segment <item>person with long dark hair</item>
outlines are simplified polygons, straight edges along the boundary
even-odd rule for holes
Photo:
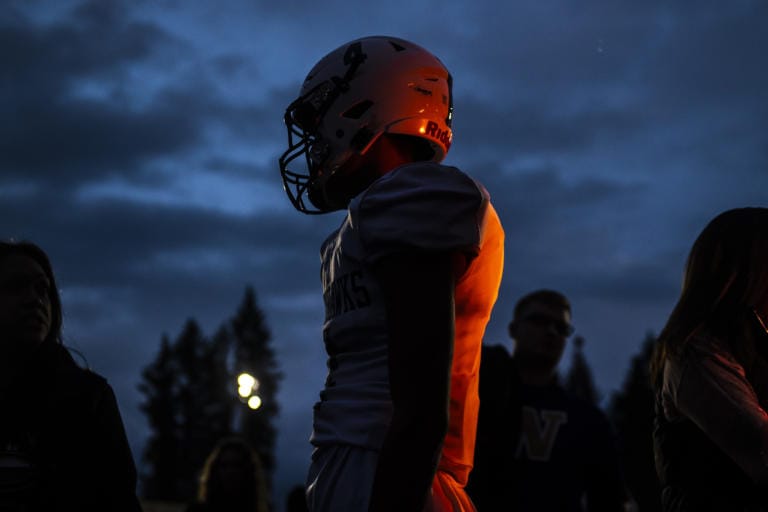
[[[657,470],[662,488],[663,511],[699,511],[704,510],[753,511],[768,510],[768,208],[741,208],[726,211],[715,217],[698,236],[688,258],[681,295],[659,337],[651,363],[650,374],[656,394],[656,420],[654,439]]]
[[[0,242],[0,510],[32,512],[65,510],[134,512],[142,510],[136,495],[136,471],[114,393],[104,378],[77,365],[62,342],[62,306],[49,258],[41,248],[29,242]]]
[[[187,508],[187,512],[268,512],[268,500],[266,484],[261,463],[257,453],[246,441],[238,437],[230,437],[220,441],[208,457],[201,473],[197,501]]]

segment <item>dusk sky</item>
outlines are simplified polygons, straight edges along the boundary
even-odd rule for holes
[[[326,376],[321,331],[323,314],[319,276],[319,244],[342,221],[343,213],[311,217],[295,212],[283,192],[276,160],[288,142],[282,114],[314,62],[344,42],[365,35],[392,35],[414,41],[438,55],[454,75],[454,143],[445,163],[458,166],[486,185],[506,231],[506,270],[485,342],[507,344],[506,328],[516,298],[538,287],[558,288],[571,299],[576,332],[585,337],[587,357],[605,401],[621,384],[630,360],[649,329],[658,333],[677,297],[687,250],[708,220],[726,208],[768,205],[768,4],[763,0],[708,1],[564,0],[474,1],[394,0],[371,2],[284,0],[90,0],[4,0],[0,20],[0,237],[33,240],[50,253],[63,298],[65,342],[83,353],[93,369],[108,378],[116,392],[138,467],[148,431],[137,386],[142,368],[154,359],[163,333],[175,338],[189,316],[198,320],[208,335],[234,313],[247,285],[253,285],[267,320],[284,379],[281,386],[276,501],[281,507],[287,488],[304,480],[310,452],[311,409]]]

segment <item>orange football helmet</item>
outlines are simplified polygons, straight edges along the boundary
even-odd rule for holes
[[[329,198],[324,189],[329,177],[339,172],[353,154],[363,155],[383,133],[408,135],[427,140],[433,151],[432,160],[438,162],[444,158],[452,143],[452,77],[438,58],[418,45],[396,37],[372,36],[355,40],[343,45],[322,58],[311,70],[304,81],[299,97],[287,107],[284,118],[288,133],[288,148],[278,160],[285,190],[292,204],[303,213],[323,213],[345,208],[352,197]],[[295,165],[305,165],[301,172],[288,169]],[[304,202],[306,194],[314,208]]]

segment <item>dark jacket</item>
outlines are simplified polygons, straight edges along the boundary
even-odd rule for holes
[[[522,383],[516,361],[501,346],[484,346],[481,360],[480,381],[480,406],[474,467],[466,490],[480,512],[509,511],[566,512],[580,510],[617,512],[623,510],[626,497],[614,434],[605,414],[595,406],[569,393],[554,381],[548,386],[528,386]],[[586,499],[587,507],[582,508],[582,498]]]
[[[707,435],[690,420],[672,423],[665,419],[657,399],[653,438],[657,472],[662,488],[662,511],[667,512],[764,512],[768,510],[761,499],[755,486],[738,466],[719,448],[711,441]]]
[[[47,343],[40,347],[20,376],[0,392],[0,457],[5,463],[0,473],[0,511],[48,512],[63,511],[94,511],[133,512],[141,510],[136,494],[136,470],[113,391],[105,379],[93,372],[79,367],[64,347]]]

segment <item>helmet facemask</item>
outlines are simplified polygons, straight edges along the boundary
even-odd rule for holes
[[[326,82],[291,103],[286,110],[284,120],[288,133],[288,148],[279,159],[279,163],[285,191],[294,207],[303,212],[311,214],[325,213],[325,210],[312,210],[304,201],[305,194],[309,197],[311,192],[310,188],[320,175],[320,169],[328,155],[327,144],[317,135],[317,125],[330,104],[339,93],[328,88],[329,82]],[[294,172],[287,167],[300,157],[304,157],[305,172]]]
[[[343,163],[340,159],[325,172],[320,172],[328,162],[331,151],[328,141],[320,137],[319,128],[328,110],[341,94],[349,90],[349,83],[360,65],[365,61],[366,55],[362,53],[360,42],[349,46],[344,56],[344,63],[348,66],[343,77],[333,76],[313,87],[287,107],[284,118],[288,133],[288,148],[279,159],[280,168],[285,190],[295,208],[307,214],[319,214],[344,208],[346,204],[338,205],[327,197],[323,190],[323,184]],[[307,172],[301,173],[293,172],[286,166],[303,154]],[[303,202],[305,193],[316,209],[311,209]],[[310,74],[304,82],[310,81]],[[347,155],[344,161],[351,155]]]

